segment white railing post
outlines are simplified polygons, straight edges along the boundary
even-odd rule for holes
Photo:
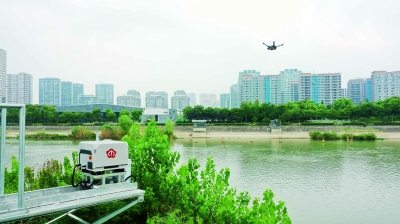
[[[24,177],[25,157],[25,105],[20,108],[19,125],[19,165],[18,186],[18,208],[23,208],[24,196]]]
[[[7,110],[6,108],[2,108],[1,111],[1,135],[0,154],[0,196],[4,195],[5,181],[5,149],[6,129],[6,118]]]

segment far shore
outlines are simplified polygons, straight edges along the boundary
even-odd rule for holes
[[[238,139],[280,139],[278,138],[287,139],[310,139],[308,132],[303,132],[299,131],[295,132],[283,132],[279,133],[263,132],[229,132],[231,131],[223,132],[217,132],[213,131],[205,132],[175,131],[174,134],[178,139],[199,138],[215,138]],[[69,130],[37,130],[33,131],[28,129],[25,134],[33,134],[43,132],[50,134],[54,134],[67,135],[72,132]],[[400,132],[381,132],[377,131],[379,132],[374,132],[377,138],[388,139],[400,139]],[[13,138],[17,137],[19,134],[19,130],[7,130],[6,137]],[[359,134],[364,132],[355,132],[352,134]],[[338,134],[342,134],[340,131]],[[98,132],[101,130],[97,130]],[[96,130],[93,131],[96,132]]]

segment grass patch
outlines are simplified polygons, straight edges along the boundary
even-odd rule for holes
[[[339,135],[335,132],[325,132],[315,131],[313,132],[309,132],[309,135],[311,139],[316,140],[323,140],[321,139],[328,140],[337,140],[341,139],[346,140],[350,139],[362,141],[363,140],[377,140],[377,138],[375,134],[373,133],[364,133],[357,135],[356,135],[349,133],[345,133],[341,135]]]

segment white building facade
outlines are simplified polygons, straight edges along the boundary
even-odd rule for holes
[[[32,92],[33,86],[32,75],[25,73],[21,73],[17,74],[7,74],[7,103],[29,104],[33,104],[33,96]]]
[[[2,49],[0,49],[0,103],[6,103],[7,99],[6,93],[7,95],[6,84],[6,78],[7,80],[6,73],[6,51]]]

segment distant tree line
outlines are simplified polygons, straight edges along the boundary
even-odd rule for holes
[[[116,113],[111,110],[110,108],[106,109],[105,113],[102,113],[100,108],[95,108],[90,112],[72,112],[70,111],[60,112],[56,110],[55,106],[44,105],[30,104],[26,104],[26,124],[44,123],[48,124],[59,123],[84,123],[91,122],[118,122],[118,116],[127,115],[134,121],[139,121],[142,114],[142,110],[134,110],[130,111],[126,110],[122,110]],[[19,123],[19,109],[9,108],[11,109],[7,109],[7,123]]]
[[[249,102],[245,102],[241,104],[240,108],[234,108],[230,109],[224,108],[213,108],[209,107],[205,108],[199,105],[193,107],[189,106],[183,109],[183,116],[187,123],[194,119],[203,119],[209,122],[242,123],[268,123],[273,119],[278,119],[284,122],[304,122],[317,119],[344,120],[373,121],[379,120],[383,122],[388,122],[400,120],[400,97],[392,97],[381,101],[373,102],[365,102],[355,105],[351,99],[342,98],[337,100],[331,105],[326,105],[322,102],[318,104],[311,100],[303,100],[299,102],[289,102],[285,104],[277,105],[269,103],[260,103],[256,101],[253,103]]]

